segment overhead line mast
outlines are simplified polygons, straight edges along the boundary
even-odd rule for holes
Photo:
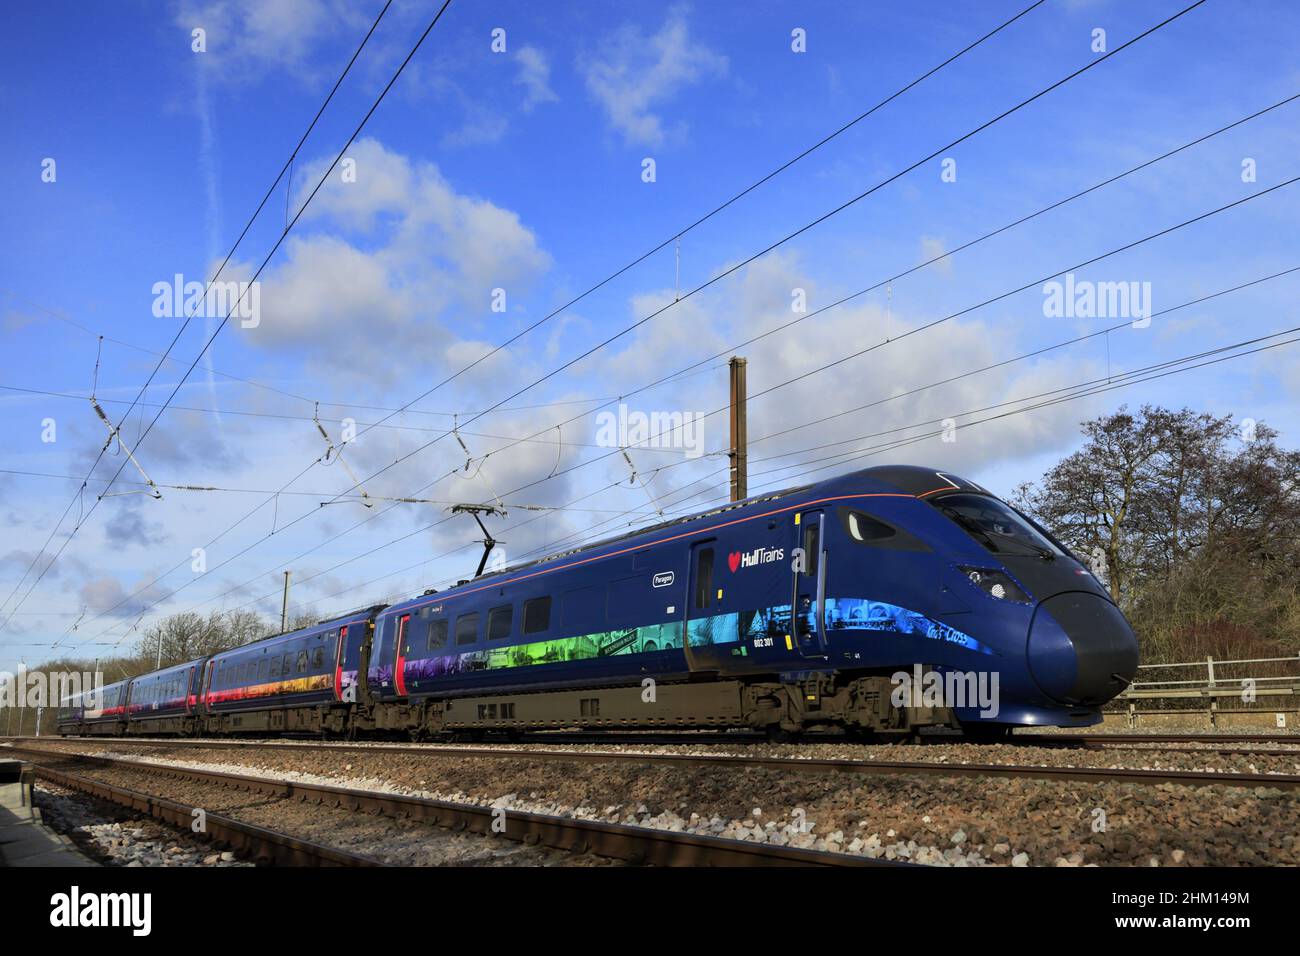
[[[747,499],[747,361],[744,357],[734,356],[729,360],[730,378],[730,500],[734,502]]]

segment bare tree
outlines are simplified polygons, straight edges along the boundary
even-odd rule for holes
[[[214,611],[205,618],[192,612],[173,615],[150,627],[137,646],[137,654],[144,666],[143,671],[153,670],[160,659],[163,667],[188,662],[262,638],[272,631],[269,625],[260,617],[250,612],[236,612],[226,613]]]
[[[1278,448],[1276,432],[1261,423],[1239,436],[1231,417],[1145,406],[1136,414],[1125,409],[1083,424],[1086,443],[1036,482],[1017,488],[1016,502],[1078,552],[1089,554],[1097,547],[1105,554],[1111,592],[1133,620],[1148,654],[1182,656],[1243,648],[1289,650],[1300,645],[1300,575],[1295,571],[1300,554],[1300,452]]]

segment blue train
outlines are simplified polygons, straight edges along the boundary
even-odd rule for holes
[[[904,735],[939,725],[994,739],[1017,725],[1085,726],[1101,721],[1100,708],[1130,682],[1139,663],[1136,636],[1103,585],[1049,533],[983,488],[952,474],[915,466],[881,466],[737,503],[474,579],[394,605],[372,607],[106,688],[107,708],[72,699],[58,716],[64,734],[376,733],[421,736],[560,728],[749,727],[783,740],[810,728],[837,727],[861,737]]]

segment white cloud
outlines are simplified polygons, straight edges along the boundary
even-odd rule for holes
[[[944,255],[947,250],[945,241],[941,238],[929,236],[922,236],[920,242],[920,262],[928,262],[940,256]],[[934,268],[938,273],[946,277],[951,276],[953,271],[952,257],[946,257],[935,263]]]
[[[440,145],[445,148],[462,148],[496,143],[504,138],[509,128],[509,123],[505,113],[495,104],[479,101],[461,93],[457,93],[462,105],[463,117],[459,126],[440,137]]]
[[[150,521],[137,504],[119,507],[105,523],[104,533],[114,547],[119,548],[134,544],[146,547],[164,544],[168,541],[164,526],[160,522]]]
[[[588,90],[604,108],[611,123],[629,145],[661,146],[671,135],[679,134],[685,129],[681,123],[667,128],[664,120],[655,110],[682,88],[706,77],[724,75],[729,64],[726,58],[692,39],[683,7],[671,9],[662,29],[648,38],[637,26],[625,26],[604,42],[601,51],[583,66]]]
[[[192,29],[201,28],[206,32],[206,53],[197,54],[214,78],[239,81],[259,79],[269,69],[282,68],[305,77],[313,76],[319,67],[312,65],[312,57],[320,45],[342,35],[359,35],[369,26],[369,19],[346,0],[182,0],[176,6],[174,21],[186,34],[184,41],[188,48]]]
[[[355,162],[356,182],[343,182],[341,168],[335,168],[301,219],[302,235],[294,234],[286,245],[286,261],[262,275],[261,325],[244,333],[249,342],[266,347],[297,346],[334,369],[361,368],[366,362],[387,367],[396,355],[422,363],[428,374],[457,359],[448,353],[497,325],[503,316],[490,311],[493,288],[505,289],[507,307],[550,267],[550,258],[517,214],[489,201],[457,192],[434,165],[413,161],[368,138],[357,142],[348,154]],[[329,166],[324,158],[306,167],[298,184],[299,203]],[[469,347],[481,355],[483,346]],[[485,336],[497,341],[500,332]]]
[[[1063,357],[1019,363],[909,395],[903,394],[939,378],[994,364],[1012,350],[1005,336],[992,336],[987,322],[968,317],[913,336],[899,337],[928,318],[886,311],[876,303],[843,306],[736,350],[748,358],[751,491],[788,484],[812,460],[938,431],[942,419],[954,417],[960,425],[998,413],[960,414],[1095,377],[1095,361]],[[770,255],[717,286],[712,297],[693,297],[645,326],[604,363],[626,391],[713,352],[718,352],[791,319],[790,289],[806,288],[810,310],[837,296],[822,291],[793,255]],[[969,472],[1048,449],[1065,449],[1076,440],[1077,423],[1095,408],[1100,399],[1053,406],[958,430],[955,444],[935,437],[814,472],[808,481],[887,462],[924,463]],[[726,369],[722,368],[666,384],[634,399],[641,407],[711,411],[725,404]],[[888,339],[890,344],[765,395],[759,392]],[[720,466],[716,460],[699,465],[684,465],[665,474],[666,487],[679,486]],[[722,413],[705,421],[705,445],[710,451],[726,446],[727,418]],[[814,426],[806,422],[881,399],[891,400]],[[663,301],[663,295],[637,303],[638,317]],[[855,436],[860,438],[821,450],[803,450]],[[698,339],[699,329],[710,329],[708,340]],[[764,436],[795,429],[766,441]]]
[[[542,103],[558,101],[558,97],[550,87],[550,66],[544,54],[534,46],[523,46],[516,51],[515,56],[519,64],[519,71],[515,81],[524,87],[525,95],[521,105],[523,110],[527,111]]]

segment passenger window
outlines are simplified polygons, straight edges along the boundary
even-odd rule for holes
[[[277,656],[270,659],[270,677],[279,677],[281,672],[280,663],[280,658]]]
[[[503,605],[490,610],[488,620],[488,632],[487,636],[489,640],[499,640],[507,638],[510,634],[512,627],[512,605]]]
[[[319,646],[314,649],[312,656],[312,666],[316,669],[323,667],[324,661],[324,649]]]
[[[303,673],[307,672],[309,660],[307,650],[302,650],[298,652],[297,659],[297,673]]]
[[[525,635],[546,631],[549,627],[551,607],[551,598],[549,595],[525,601],[523,615],[523,631]]]
[[[524,601],[524,633],[540,633],[551,627],[551,597],[548,593],[546,597],[534,597],[532,601]]]
[[[435,650],[440,649],[446,646],[447,642],[449,626],[447,619],[443,618],[430,622],[427,643],[428,650]]]
[[[478,612],[470,612],[457,618],[455,632],[457,646],[476,643],[478,634]]]
[[[292,672],[293,658],[292,653],[285,653],[281,660],[281,672],[283,676],[287,676]]]
[[[697,555],[697,567],[694,605],[696,609],[705,609],[711,605],[713,586],[713,565],[714,549],[706,548],[699,551]]]

